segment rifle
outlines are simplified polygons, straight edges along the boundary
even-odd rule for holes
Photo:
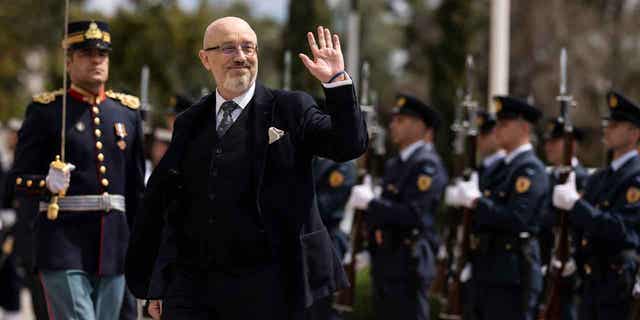
[[[361,109],[364,113],[370,142],[369,148],[360,161],[361,166],[359,172],[360,184],[366,175],[369,175],[380,172],[382,156],[386,153],[385,146],[386,130],[379,124],[377,111],[373,104],[369,104],[369,64],[365,61],[362,68],[362,77]],[[351,286],[338,292],[334,301],[333,308],[341,312],[352,312],[355,300],[356,276],[356,255],[366,247],[367,231],[364,220],[364,211],[355,209],[350,230],[350,235],[351,249],[344,264],[344,268]]]
[[[551,260],[548,265],[546,292],[543,298],[538,317],[539,320],[559,320],[563,319],[563,306],[560,300],[564,293],[573,288],[563,280],[562,272],[571,255],[570,248],[570,242],[568,212],[563,210],[557,210],[557,214],[559,226],[556,232],[555,246]],[[565,183],[572,169],[571,160],[575,151],[573,147],[574,136],[573,135],[573,128],[569,114],[569,108],[575,105],[572,97],[568,95],[566,86],[567,80],[567,61],[566,50],[564,47],[561,52],[560,61],[560,90],[559,95],[556,99],[560,104],[560,114],[558,119],[564,126],[564,146],[563,163],[560,172],[559,183]]]
[[[454,236],[457,232],[458,220],[448,221],[448,227],[443,230],[442,237],[445,240],[439,246],[436,258],[436,275],[429,289],[428,295],[439,300],[441,304],[446,304],[447,284],[449,275],[450,259],[450,253],[455,241]],[[454,116],[454,120],[450,128],[453,138],[452,146],[453,148],[453,163],[451,177],[459,177],[463,175],[464,167],[464,148],[465,144],[464,133],[464,108],[462,104],[458,104],[455,109]],[[449,207],[447,217],[455,220],[458,216],[458,208]],[[456,95],[460,102],[463,98],[462,90],[458,89]]]
[[[470,236],[472,217],[472,210],[464,208],[462,214],[462,221],[457,227],[451,267],[451,275],[448,280],[447,304],[443,311],[439,316],[440,319],[462,319],[463,311],[461,297],[461,279],[462,273],[469,260],[468,256],[470,249]],[[466,119],[463,123],[461,130],[465,133],[463,137],[464,140],[462,158],[465,163],[459,166],[463,169],[460,176],[464,179],[469,179],[476,166],[476,138],[478,131],[476,119],[478,104],[472,97],[473,90],[472,86],[473,82],[473,57],[467,54],[466,65],[466,87],[464,99],[461,106],[466,114]]]

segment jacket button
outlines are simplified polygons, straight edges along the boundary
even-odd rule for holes
[[[100,111],[98,107],[95,106],[93,107],[92,108],[93,113],[97,115],[98,113],[99,115]]]
[[[103,153],[99,153],[97,157],[97,158],[100,162],[104,161],[104,155]]]
[[[213,201],[214,200],[216,199],[216,194],[214,193],[209,193],[208,196],[209,199]]]
[[[97,117],[95,118],[94,119],[94,124],[97,125],[95,126],[100,125],[101,121],[102,120],[98,117]]]
[[[102,186],[106,187],[110,184],[109,183],[108,179],[104,178],[101,181]]]
[[[33,181],[31,180],[27,180],[26,185],[27,187],[31,187],[33,185]]]
[[[100,150],[103,148],[103,143],[99,141],[97,141],[96,143],[96,147],[99,151]]]
[[[39,184],[39,188],[40,187],[42,188],[46,186],[46,184],[45,180],[40,180]]]
[[[94,132],[95,136],[99,138],[101,137],[102,133],[100,129],[95,129]]]
[[[21,185],[23,181],[24,180],[20,177],[19,177],[17,178],[16,179],[16,185]]]

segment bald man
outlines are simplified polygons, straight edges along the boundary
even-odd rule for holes
[[[227,16],[215,21],[207,27],[199,57],[202,64],[213,76],[217,88],[178,116],[169,148],[149,179],[144,198],[144,208],[136,220],[127,258],[126,275],[131,291],[140,298],[148,298],[149,279],[157,256],[163,227],[168,224],[176,230],[177,260],[162,271],[169,283],[163,295],[162,317],[166,319],[305,319],[305,312],[311,305],[347,285],[341,264],[318,212],[313,188],[312,157],[319,156],[342,162],[356,158],[366,150],[368,139],[365,124],[351,80],[345,72],[339,38],[324,27],[318,27],[317,38],[310,31],[307,35],[312,57],[300,54],[301,61],[323,85],[327,105],[322,111],[307,93],[269,89],[256,80],[258,69],[258,41],[255,31],[242,19]]]

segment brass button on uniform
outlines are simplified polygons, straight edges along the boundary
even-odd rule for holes
[[[41,188],[46,186],[46,182],[43,180],[42,179],[39,183],[39,187],[41,187]]]
[[[100,162],[104,161],[104,155],[101,153],[99,153],[97,157],[97,158]]]
[[[100,125],[101,121],[102,120],[98,117],[94,118],[94,124],[96,125]]]
[[[17,178],[16,179],[16,185],[21,185],[23,181],[23,179],[19,177]]]
[[[107,170],[106,167],[107,166],[101,165],[99,169],[99,170],[101,174],[105,174]]]
[[[96,147],[99,151],[100,150],[104,147],[103,146],[102,142],[98,141],[96,143]]]
[[[102,133],[100,129],[95,129],[94,133],[96,137],[99,137],[97,138],[101,137]]]
[[[92,109],[92,112],[97,115],[98,113],[99,115],[100,111],[98,107],[94,106]]]
[[[27,180],[26,185],[27,187],[31,187],[33,185],[33,181],[31,180]]]
[[[110,184],[109,183],[108,179],[104,178],[101,181],[102,186],[106,187]]]

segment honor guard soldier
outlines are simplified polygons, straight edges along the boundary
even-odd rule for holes
[[[548,180],[543,163],[537,158],[530,143],[530,136],[533,131],[533,127],[541,115],[540,111],[522,100],[506,96],[494,97],[497,113],[496,136],[498,144],[506,151],[506,156],[494,170],[495,174],[481,192],[476,174],[468,181],[461,181],[454,187],[457,197],[453,197],[451,205],[463,206],[474,210],[471,242],[473,273],[475,292],[473,302],[475,319],[483,320],[492,319],[532,319],[542,285],[539,245],[536,239],[540,222],[540,212],[543,208],[548,194]]]
[[[589,178],[584,190],[584,194],[580,195],[576,186],[576,176],[573,172],[566,183],[555,187],[553,193],[553,206],[568,211],[569,225],[573,229],[576,251],[575,257],[582,282],[581,300],[578,315],[580,320],[629,319],[632,300],[631,292],[638,263],[636,253],[640,240],[637,227],[640,222],[640,158],[636,149],[640,138],[640,106],[617,92],[608,92],[607,99],[610,113],[604,128],[604,144],[612,153],[612,161],[608,166],[596,172]]]
[[[339,257],[343,259],[348,250],[349,246],[348,235],[340,229],[340,224],[344,216],[344,210],[352,188],[356,184],[357,176],[357,169],[354,161],[340,163],[322,157],[318,157],[313,160],[313,169],[318,209],[323,222],[329,232]],[[311,320],[336,320],[342,318],[338,312],[332,308],[333,297],[328,298],[315,304],[311,310],[312,315]]]
[[[544,145],[545,157],[551,167],[548,169],[549,181],[549,192],[552,193],[553,189],[558,183],[563,165],[563,159],[565,152],[565,143],[564,123],[557,118],[547,120],[544,135]],[[548,197],[549,204],[543,214],[542,224],[539,236],[540,241],[542,262],[543,266],[542,269],[545,274],[551,261],[555,243],[553,229],[557,224],[557,216],[550,197]],[[563,309],[562,313],[564,320],[571,320],[576,319],[575,303],[574,298],[575,294],[574,290],[577,285],[575,275],[576,267],[575,260],[570,259],[563,271],[563,281],[567,281],[564,287],[570,288],[570,291],[562,291],[564,296],[561,298]],[[571,159],[571,168],[576,175],[576,180],[579,192],[582,192],[587,180],[589,174],[586,168],[582,166],[576,156],[577,144],[583,140],[585,135],[584,131],[580,128],[573,126],[572,139],[574,153]]]
[[[111,40],[108,24],[97,21],[79,21],[68,24],[68,35],[63,44],[67,49],[66,63],[71,85],[66,94],[61,90],[36,95],[27,109],[25,119],[19,134],[14,167],[11,176],[15,184],[16,194],[40,200],[40,212],[35,219],[35,264],[43,285],[50,319],[118,319],[125,289],[124,262],[129,236],[129,230],[143,191],[144,163],[142,145],[142,126],[138,98],[104,89],[108,74]],[[56,195],[59,212],[48,211],[48,201]],[[66,165],[60,161],[50,163],[59,153],[64,146]],[[63,124],[63,97],[66,97],[66,116]]]
[[[397,98],[390,127],[391,140],[400,148],[400,154],[386,162],[383,183],[383,190],[380,197],[374,198],[370,185],[365,184],[354,187],[351,200],[355,208],[366,210],[365,218],[370,230],[369,248],[372,259],[372,271],[374,303],[378,319],[429,319],[429,308],[427,296],[427,290],[435,275],[435,262],[433,249],[437,247],[435,224],[435,215],[440,203],[442,193],[448,181],[448,177],[439,157],[434,148],[433,141],[441,119],[436,110],[412,96],[400,94]],[[426,142],[422,139],[430,133],[431,138]]]

